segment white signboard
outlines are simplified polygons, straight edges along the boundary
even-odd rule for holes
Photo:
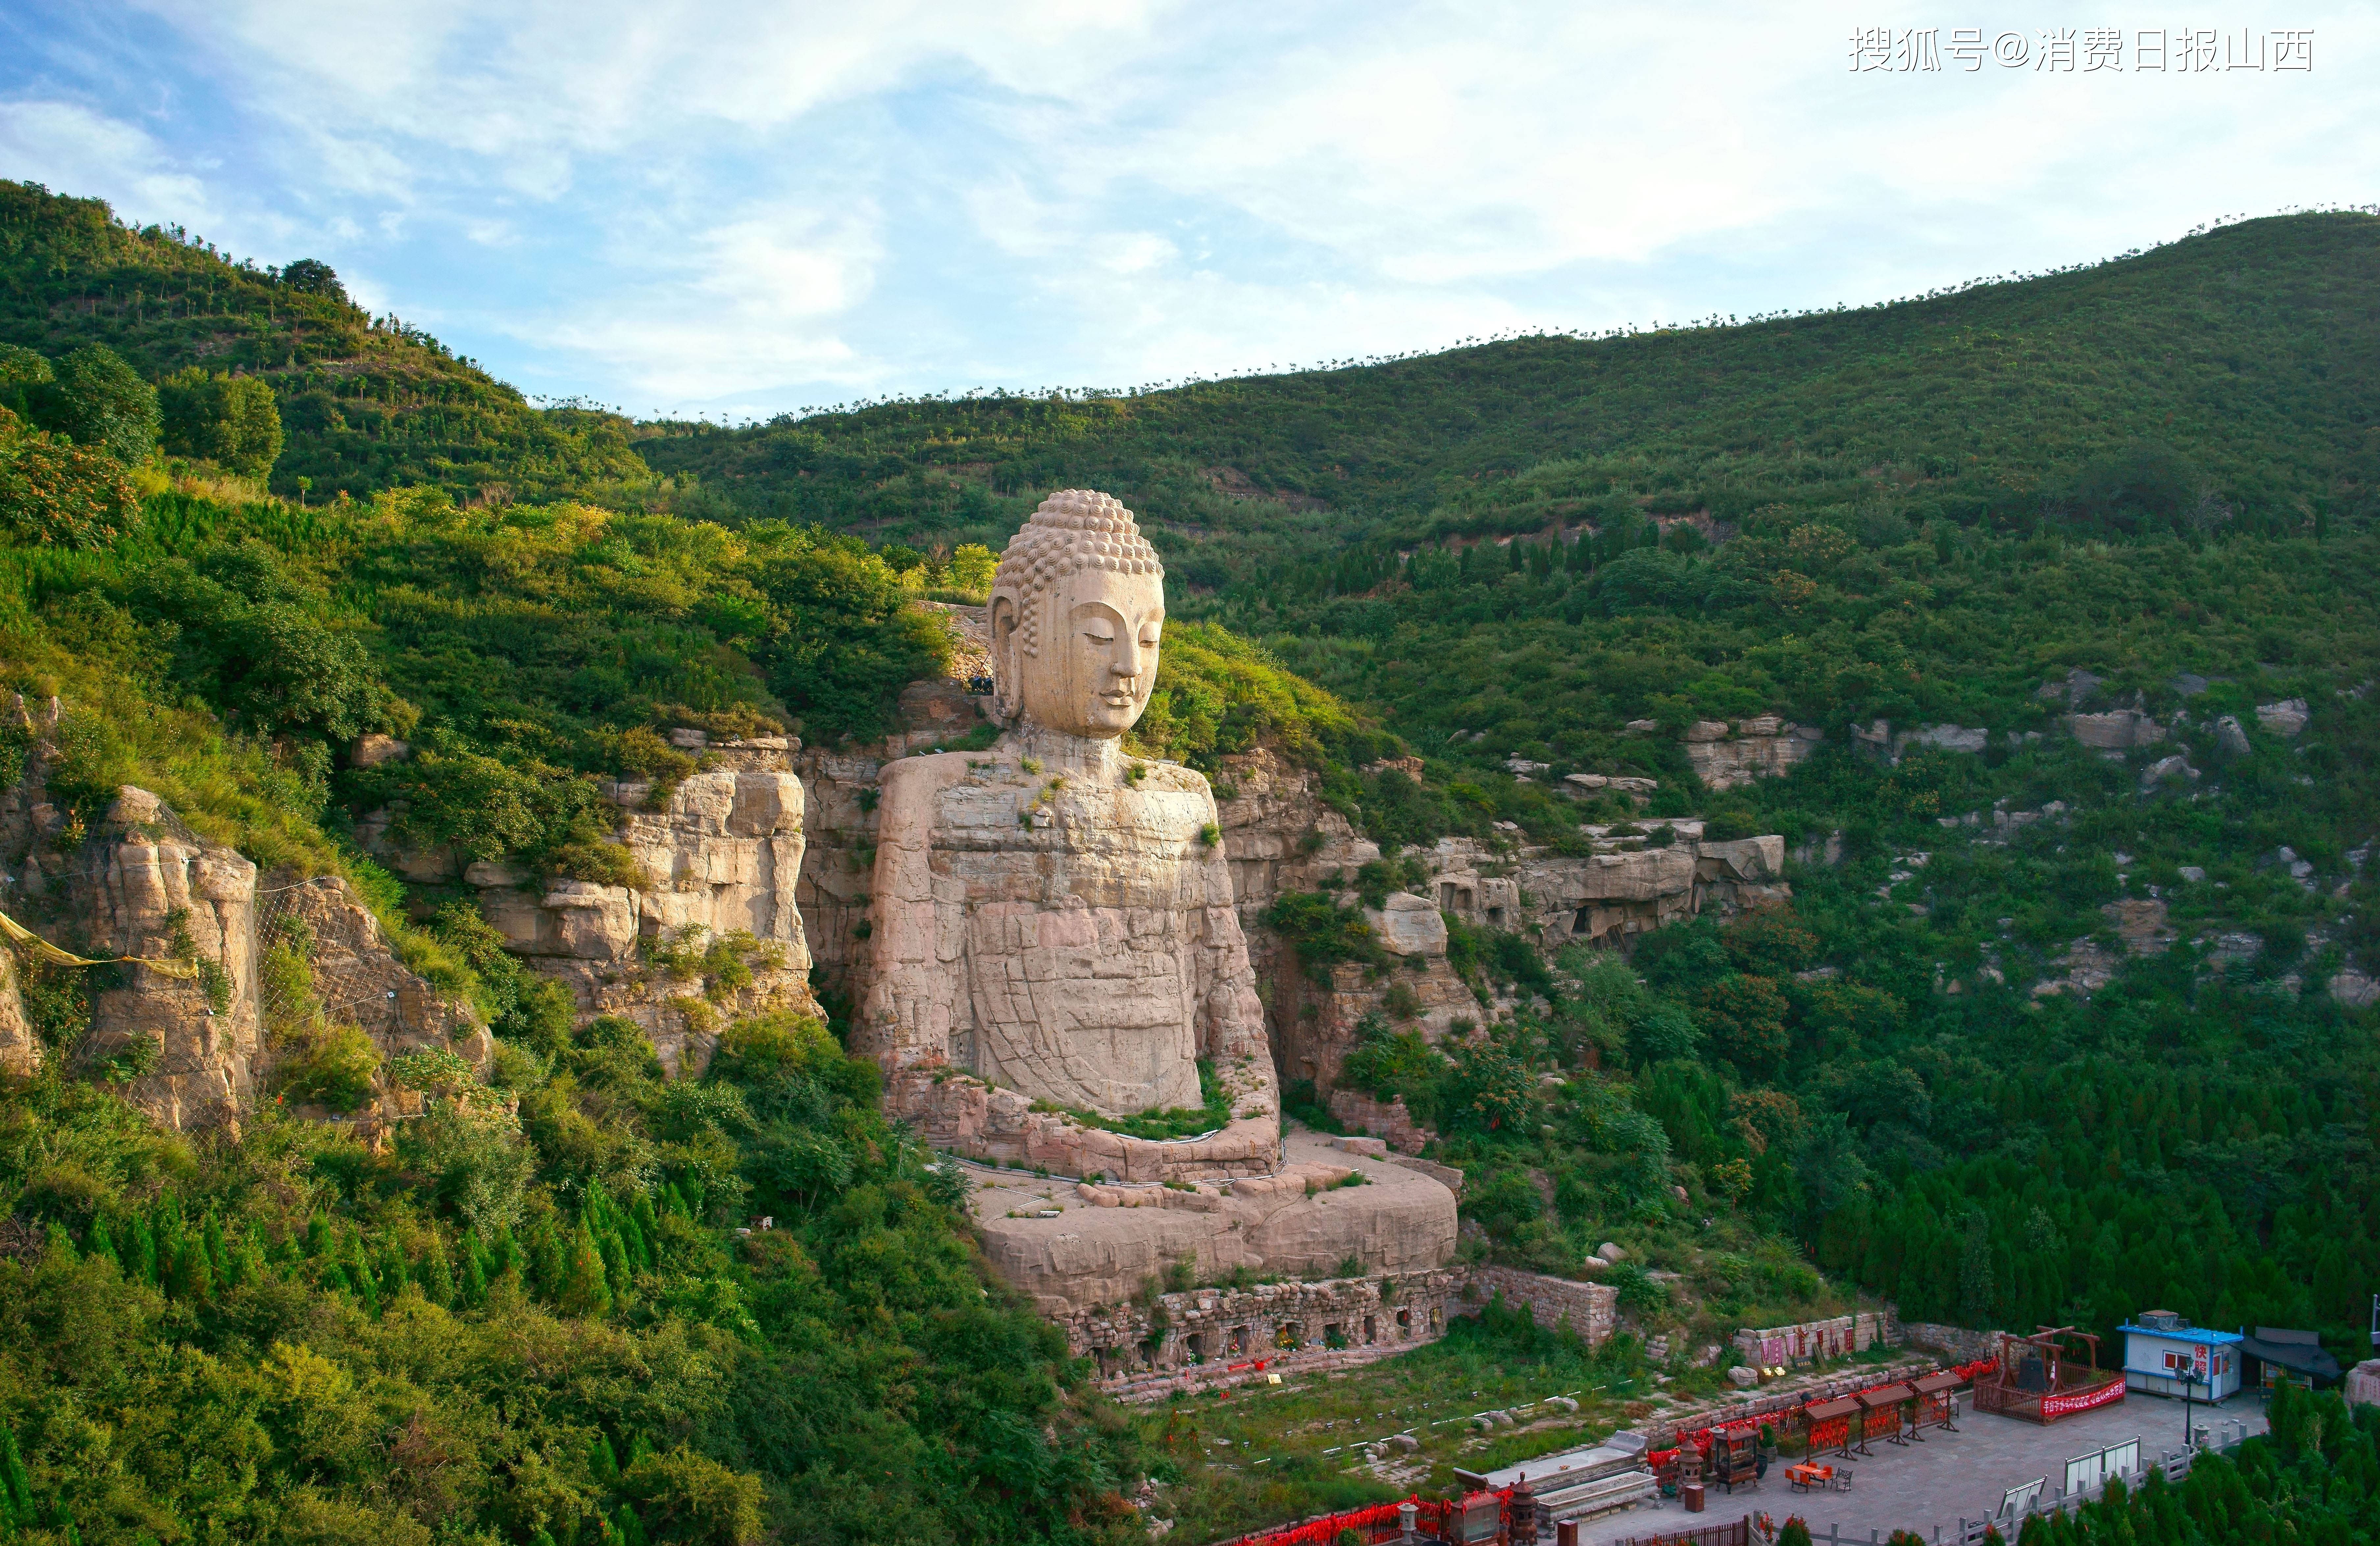
[[[2046,1488],[2047,1480],[2046,1477],[2006,1490],[1998,1517],[2004,1520],[2020,1520],[2034,1503]]]

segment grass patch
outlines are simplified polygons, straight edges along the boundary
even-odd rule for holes
[[[1110,1117],[1083,1108],[1066,1107],[1045,1102],[1036,1102],[1034,1111],[1062,1113],[1083,1126],[1135,1138],[1162,1140],[1196,1136],[1226,1126],[1232,1119],[1230,1102],[1209,1059],[1200,1059],[1196,1064],[1203,1102],[1198,1108],[1172,1108]]]

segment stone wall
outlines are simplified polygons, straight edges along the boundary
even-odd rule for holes
[[[2000,1356],[2001,1346],[2008,1333],[1998,1331],[1976,1331],[1940,1323],[1906,1323],[1900,1327],[1902,1337],[1909,1345],[1942,1354],[1954,1362],[1963,1363]]]
[[[1453,1273],[1438,1270],[1387,1276],[1269,1284],[1237,1289],[1216,1287],[1160,1295],[1147,1302],[1123,1303],[1055,1318],[1074,1355],[1096,1359],[1102,1379],[1112,1381],[1204,1368],[1220,1372],[1234,1363],[1350,1348],[1412,1345],[1442,1336],[1456,1281]]]
[[[1591,1347],[1609,1340],[1615,1325],[1617,1291],[1609,1285],[1557,1278],[1500,1266],[1477,1266],[1469,1271],[1463,1296],[1475,1309],[1500,1294],[1507,1307],[1527,1309],[1537,1324],[1550,1329],[1566,1320],[1573,1332]]]
[[[1939,1367],[1937,1358],[1913,1353],[1884,1364],[1872,1365],[1822,1381],[1800,1375],[1774,1392],[1748,1394],[1737,1400],[1699,1402],[1682,1413],[1652,1419],[1639,1426],[1651,1449],[1667,1449],[1679,1443],[1682,1435],[1749,1419],[1770,1420],[1782,1429],[1809,1404],[1834,1399],[1887,1382],[1919,1378]]]
[[[1897,1345],[1904,1339],[1896,1314],[1888,1308],[1880,1310],[1779,1326],[1742,1329],[1730,1340],[1747,1362],[1764,1367],[1835,1357],[1866,1350],[1877,1345]]]

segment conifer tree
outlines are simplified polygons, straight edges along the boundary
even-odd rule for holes
[[[589,1436],[588,1455],[590,1474],[600,1486],[609,1489],[619,1480],[620,1471],[614,1452],[607,1439],[599,1431]]]
[[[565,1265],[562,1270],[556,1305],[566,1314],[577,1316],[599,1316],[609,1313],[613,1298],[601,1254],[586,1222],[582,1217]]]
[[[459,1288],[460,1304],[465,1308],[476,1309],[485,1305],[488,1288],[488,1280],[484,1261],[484,1254],[475,1234],[467,1239],[466,1248],[462,1255],[462,1269]]]
[[[226,1291],[255,1284],[264,1276],[265,1260],[253,1228],[242,1231],[239,1244],[231,1252],[231,1272],[225,1284]]]
[[[186,1234],[185,1222],[177,1194],[170,1188],[161,1193],[152,1207],[152,1229],[153,1236],[156,1280],[163,1287],[179,1261]]]
[[[12,1427],[0,1424],[0,1522],[13,1528],[33,1524],[35,1509],[31,1482]]]
[[[382,1295],[385,1299],[394,1300],[401,1296],[411,1276],[408,1263],[395,1239],[392,1236],[383,1239],[379,1254],[380,1258],[377,1272]]]
[[[128,1275],[144,1284],[154,1284],[157,1280],[157,1259],[153,1237],[146,1221],[137,1212],[128,1216],[126,1223],[126,1259],[124,1264]]]
[[[170,1296],[184,1303],[198,1305],[209,1302],[214,1295],[214,1277],[202,1239],[195,1234],[184,1237],[175,1260],[167,1288]]]
[[[646,1235],[632,1213],[620,1217],[618,1234],[628,1266],[638,1271],[650,1271],[653,1264]]]
[[[414,1277],[427,1299],[442,1308],[453,1304],[455,1293],[454,1276],[442,1235],[433,1230],[422,1261]]]
[[[359,1234],[350,1233],[346,1242],[345,1257],[347,1275],[367,1314],[378,1316],[382,1296],[382,1289],[364,1249]]]
[[[615,1231],[608,1231],[594,1237],[608,1278],[613,1284],[625,1287],[630,1281],[630,1267],[620,1234]]]

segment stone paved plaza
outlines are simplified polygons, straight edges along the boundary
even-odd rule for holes
[[[1987,1518],[1995,1513],[2005,1490],[2046,1475],[2052,1491],[2062,1483],[2066,1459],[2138,1436],[2144,1464],[2182,1448],[2183,1409],[2180,1402],[2135,1394],[2119,1404],[2046,1427],[1962,1407],[1956,1432],[1928,1431],[1924,1443],[1876,1446],[1876,1454],[1832,1462],[1852,1471],[1852,1491],[1801,1493],[1788,1486],[1780,1460],[1755,1489],[1741,1489],[1731,1496],[1714,1488],[1703,1515],[1687,1515],[1674,1499],[1582,1523],[1581,1546],[1592,1546],[1736,1519],[1755,1509],[1781,1521],[1798,1514],[1820,1532],[1833,1524],[1846,1536],[1883,1538],[1898,1528],[1949,1538],[1960,1518]],[[2193,1403],[2192,1420],[2212,1426],[2237,1420],[2252,1434],[2265,1430],[2262,1400],[2245,1393],[2216,1407]]]

